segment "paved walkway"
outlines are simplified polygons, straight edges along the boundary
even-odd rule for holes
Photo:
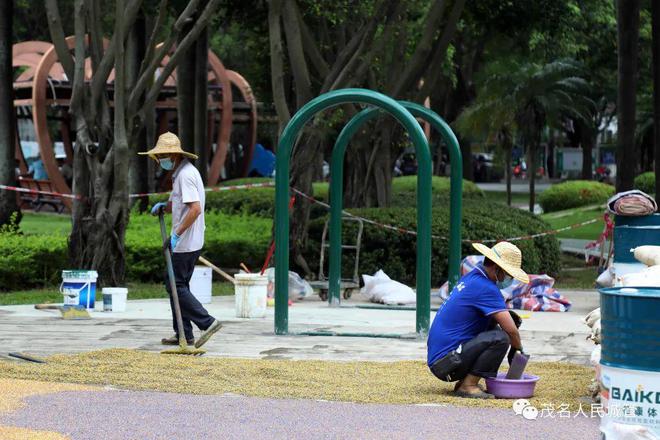
[[[484,191],[501,192],[506,192],[506,182],[496,183],[477,183],[477,186]],[[529,193],[529,182],[526,180],[514,180],[512,182],[511,189],[512,193]],[[550,187],[554,183],[547,181],[538,182],[538,180],[535,184],[535,192],[537,195]]]
[[[213,297],[213,303],[207,305],[208,310],[223,323],[224,328],[207,343],[208,355],[249,358],[263,358],[394,361],[407,359],[420,360],[426,357],[426,341],[415,336],[415,311],[366,309],[351,307],[331,308],[316,297],[295,303],[289,310],[289,331],[294,334],[306,331],[329,331],[351,333],[392,333],[404,335],[412,339],[394,339],[363,337],[289,336],[274,336],[274,310],[269,307],[266,319],[241,319],[235,317],[233,297]],[[93,319],[84,321],[64,321],[59,316],[59,312],[35,310],[32,306],[0,306],[0,334],[4,340],[0,357],[11,351],[19,351],[42,355],[57,353],[70,353],[108,348],[132,348],[154,351],[161,351],[160,338],[172,335],[171,316],[168,300],[129,301],[126,312],[118,313],[92,312]],[[535,360],[568,361],[586,364],[593,346],[586,338],[589,329],[579,321],[584,315],[598,306],[599,298],[596,291],[562,291],[573,303],[572,311],[565,313],[521,312],[525,317],[521,331],[525,347]],[[355,296],[344,305],[352,306],[366,303]],[[437,299],[432,302],[437,307]]]
[[[568,419],[549,418],[530,421],[514,414],[512,410],[464,408],[445,406],[359,404],[306,400],[268,399],[225,395],[205,396],[169,393],[106,390],[102,391],[73,391],[31,396],[25,399],[26,407],[13,412],[0,413],[0,425],[66,434],[72,439],[116,439],[249,438],[253,440],[279,438],[360,439],[417,439],[441,436],[447,439],[598,439],[598,419],[580,417]],[[31,306],[0,306],[0,334],[3,340],[3,355],[10,351],[24,351],[38,355],[69,353],[115,347],[160,351],[159,338],[171,333],[170,309],[167,300],[128,301],[127,311],[122,313],[92,312],[93,319],[85,321],[63,321],[55,311],[37,311]],[[275,336],[273,330],[273,309],[262,319],[239,319],[234,317],[234,297],[215,297],[207,309],[224,323],[224,328],[205,346],[209,356],[219,356],[276,359],[365,360],[393,361],[404,359],[426,359],[425,340],[354,337]],[[572,311],[565,313],[523,313],[522,336],[526,350],[536,360],[560,360],[586,364],[593,346],[586,338],[588,329],[579,320],[599,303],[595,291],[565,291],[565,295],[574,302]],[[415,311],[376,310],[351,307],[331,308],[314,297],[294,304],[289,313],[291,332],[314,331],[398,333],[414,337]],[[346,302],[346,306],[362,304],[359,297]]]
[[[585,246],[589,243],[593,242],[593,240],[578,239],[574,239],[560,238],[560,247],[563,252],[580,255],[583,256],[587,252],[589,256],[600,257],[600,249],[585,249]],[[603,245],[605,250],[605,257],[609,248],[609,241],[605,241]]]
[[[74,440],[173,439],[345,439],[418,439],[439,438],[448,439],[528,440],[598,439],[598,419],[581,416],[563,419],[557,417],[527,420],[510,410],[465,408],[445,406],[395,405],[372,405],[321,401],[251,398],[236,396],[203,396],[150,392],[106,391],[86,391],[82,392],[66,392],[28,397],[26,408],[0,416],[0,424],[62,433]]]

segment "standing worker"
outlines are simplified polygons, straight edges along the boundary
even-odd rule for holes
[[[167,171],[173,171],[173,184],[170,198],[172,217],[172,227],[170,236],[162,246],[171,250],[173,269],[185,335],[187,343],[198,348],[205,344],[211,336],[223,326],[218,320],[211,316],[190,291],[189,283],[204,242],[205,223],[204,218],[205,192],[200,173],[187,158],[197,159],[196,155],[182,150],[179,138],[172,133],[166,132],[159,137],[156,145],[153,149],[139,154],[148,155]],[[170,338],[165,338],[161,341],[163,345],[179,345],[178,332],[170,288],[166,275],[165,285],[170,297],[175,335]],[[151,214],[156,216],[169,205],[165,202],[159,202],[152,207]],[[203,333],[195,343],[192,324],[193,322]]]
[[[427,363],[432,373],[441,380],[449,382],[457,381],[454,390],[455,396],[471,398],[494,398],[478,385],[481,378],[495,377],[500,365],[510,346],[508,357],[509,365],[517,351],[523,352],[519,331],[521,319],[514,313],[508,310],[500,290],[510,286],[514,278],[524,283],[529,283],[529,276],[521,269],[522,255],[518,247],[508,242],[501,242],[490,248],[481,244],[473,244],[476,250],[485,256],[484,262],[461,278],[446,301],[437,312],[430,330],[427,344],[428,350]]]

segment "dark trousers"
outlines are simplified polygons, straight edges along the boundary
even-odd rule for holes
[[[190,340],[194,338],[192,324],[193,323],[201,330],[207,330],[215,320],[193,295],[190,291],[189,283],[193,274],[195,264],[202,250],[186,253],[172,253],[172,261],[178,298],[181,311],[183,326],[186,339]],[[165,278],[165,283],[167,291],[170,297],[170,302],[172,311],[174,331],[178,338],[178,329],[173,301],[168,276],[166,271]]]
[[[461,352],[457,354],[460,359],[460,363],[449,375],[452,381],[462,380],[469,374],[485,378],[490,377],[495,377],[500,366],[509,348],[510,340],[507,334],[501,329],[484,331],[471,340],[461,345]],[[444,371],[440,371],[435,367],[440,364],[440,359],[429,368],[434,375],[445,382],[449,372]]]

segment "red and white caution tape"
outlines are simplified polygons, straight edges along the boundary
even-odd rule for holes
[[[0,189],[12,191],[25,193],[47,195],[57,197],[73,199],[80,199],[80,197],[72,194],[67,194],[55,192],[46,191],[38,190],[31,189],[5,185],[0,185]]]
[[[471,243],[494,243],[502,241],[518,241],[527,240],[556,234],[581,227],[598,222],[601,218],[597,218],[561,228],[524,236],[496,239],[475,240],[463,239],[462,242]],[[417,231],[406,229],[401,227],[383,223],[373,220],[355,215],[343,209],[343,215],[358,219],[366,223],[374,225],[381,228],[391,230],[402,234],[417,235]],[[40,194],[58,197],[74,199],[81,199],[81,197],[71,194],[66,194],[55,192],[36,190],[4,185],[0,185],[0,189],[33,194]],[[208,192],[216,192],[269,187],[273,187],[275,183],[269,182],[264,183],[237,185],[204,188]],[[327,209],[330,209],[330,205],[304,193],[292,187],[292,191],[304,198]],[[145,193],[129,194],[130,198],[146,197],[154,195],[163,195],[170,194],[170,192],[156,192],[154,193]],[[433,239],[449,240],[447,237],[432,235]]]
[[[81,199],[83,197],[72,194],[67,194],[56,192],[46,191],[12,186],[4,185],[0,185],[0,189],[18,192],[34,194],[73,199]],[[218,187],[213,187],[205,188],[205,192],[213,192],[228,191],[245,189],[271,187],[275,185],[271,182],[267,182],[263,183],[238,185],[234,185]],[[147,197],[154,195],[166,195],[172,192],[166,192],[142,193],[133,194],[129,194],[129,198]]]
[[[495,243],[503,241],[516,241],[529,240],[550,235],[554,235],[566,231],[579,228],[591,224],[598,222],[601,218],[597,218],[557,229],[529,235],[515,237],[496,239],[477,240],[463,239],[462,242],[469,243]],[[400,233],[412,235],[417,235],[416,231],[388,224],[381,223],[373,220],[351,214],[350,212],[343,210],[342,214],[382,228],[392,230]],[[330,205],[304,193],[294,188],[292,189],[294,192],[314,203],[329,209]],[[447,237],[432,235],[432,239],[448,240]]]
[[[234,185],[215,187],[211,187],[205,188],[205,192],[216,192],[237,190],[257,188],[271,187],[275,186],[273,182],[266,182],[262,183],[248,184],[238,185]],[[172,193],[169,191],[165,192],[143,193],[130,194],[129,197],[130,198],[146,197],[156,195],[166,195]]]

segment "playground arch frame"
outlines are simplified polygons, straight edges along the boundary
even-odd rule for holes
[[[336,306],[340,303],[341,257],[342,253],[341,244],[342,227],[341,223],[343,207],[343,166],[345,154],[349,143],[355,133],[365,124],[383,113],[379,108],[372,107],[363,110],[352,118],[341,131],[332,150],[330,173],[331,177],[330,194],[331,205],[329,231],[330,239],[329,262],[329,303]],[[451,168],[450,186],[449,271],[449,289],[453,288],[459,277],[461,253],[462,171],[462,157],[457,139],[450,127],[439,115],[430,109],[415,103],[404,101],[398,102],[415,117],[422,119],[433,127],[441,136],[448,148]],[[419,334],[428,331],[430,315],[430,295],[424,295],[418,288],[416,303],[416,329]]]
[[[323,94],[304,105],[292,118],[282,132],[276,156],[275,209],[275,334],[282,335],[288,334],[288,280],[289,258],[289,216],[288,207],[289,193],[290,159],[293,148],[304,125],[319,112],[341,104],[366,104],[374,107],[374,116],[382,111],[390,114],[405,128],[415,148],[418,160],[417,197],[417,262],[416,266],[417,298],[425,298],[426,307],[417,307],[416,330],[419,336],[428,333],[430,316],[431,224],[431,208],[432,164],[429,147],[423,129],[409,110],[395,100],[375,91],[364,89],[341,89]],[[442,132],[449,127],[440,118],[441,123],[436,127]],[[353,119],[356,119],[371,109],[366,109]],[[461,163],[452,159],[452,163]],[[336,176],[331,177],[336,181]]]

